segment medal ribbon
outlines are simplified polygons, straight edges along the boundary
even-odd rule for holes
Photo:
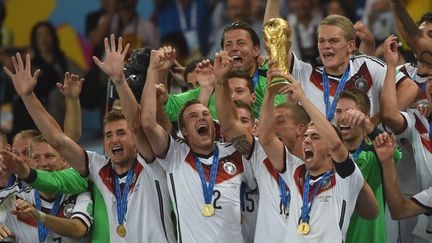
[[[363,140],[362,142],[359,146],[355,152],[352,156],[354,161],[356,161],[363,148],[364,144]]]
[[[39,242],[45,242],[46,239],[48,235],[48,227],[44,226],[41,222],[38,221],[37,223],[38,233]],[[57,214],[60,204],[62,196],[61,194],[57,194],[55,199],[54,204],[49,214],[54,216]],[[35,190],[35,199],[36,209],[40,211],[41,211],[41,200],[39,191]]]
[[[279,174],[278,177],[278,181],[279,187],[281,194],[281,200],[283,207],[283,208],[287,208],[288,204],[288,203],[290,200],[290,193],[289,189],[288,191],[286,190],[287,188],[286,184],[282,177]]]
[[[127,209],[127,200],[129,189],[132,179],[134,173],[134,169],[130,168],[128,171],[125,184],[124,186],[122,196],[120,193],[120,184],[119,179],[117,174],[116,173],[114,179],[115,185],[114,184],[115,189],[115,193],[117,205],[117,209],[118,223],[120,225],[122,225],[124,220]]]
[[[258,64],[257,63],[257,67],[255,72],[252,78],[253,88],[255,89],[256,86],[259,80]]]
[[[430,115],[428,119],[429,127],[429,132],[428,130],[429,136],[429,140],[432,141],[432,115]]]
[[[315,198],[318,191],[321,187],[324,181],[328,178],[333,174],[333,169],[331,169],[325,173],[315,185],[315,186],[311,199],[309,207],[308,208],[309,200],[310,181],[310,177],[308,173],[306,176],[305,181],[303,189],[303,203],[301,217],[301,222],[305,222],[305,223],[309,222],[309,214],[311,210],[314,198]]]
[[[205,204],[211,204],[212,195],[215,182],[217,169],[218,168],[218,164],[219,158],[218,160],[219,154],[218,147],[216,144],[215,147],[213,158],[208,185],[207,184],[202,165],[198,158],[194,155],[195,160],[202,186],[204,197]]]
[[[331,105],[330,106],[329,93],[329,80],[325,70],[325,68],[323,68],[322,79],[324,91],[324,100],[326,107],[326,117],[328,121],[332,121],[333,119],[336,107],[336,101],[338,96],[342,90],[343,90],[348,79],[349,73],[349,63],[348,65],[342,76],[342,77],[339,83]]]

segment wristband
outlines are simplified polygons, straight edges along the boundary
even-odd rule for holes
[[[34,215],[35,220],[40,221],[38,222],[44,223],[46,218],[46,213],[42,212],[43,211],[36,210],[35,217]]]

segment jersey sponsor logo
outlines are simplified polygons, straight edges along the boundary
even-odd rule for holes
[[[372,77],[367,67],[366,63],[363,63],[356,73],[347,81],[345,85],[344,90],[351,90],[356,89],[366,93],[371,89],[373,82]],[[319,90],[323,91],[322,75],[322,71],[315,68],[311,75],[310,80]],[[329,76],[329,92],[331,96],[335,95],[339,83],[340,82]]]
[[[419,117],[415,114],[414,113],[415,119],[415,127],[417,131],[418,131],[420,135],[421,141],[423,145],[429,152],[430,153],[432,153],[432,142],[430,141],[428,129],[426,128]]]

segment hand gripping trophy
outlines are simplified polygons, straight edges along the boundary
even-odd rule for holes
[[[289,58],[291,43],[290,39],[291,37],[291,28],[288,22],[281,18],[273,18],[264,24],[263,29],[263,36],[266,50],[271,57],[271,59],[276,62],[272,65],[280,70],[284,74],[289,74]],[[268,91],[274,93],[279,91],[282,87],[291,83],[289,80],[286,80],[279,77],[273,77],[268,87]]]

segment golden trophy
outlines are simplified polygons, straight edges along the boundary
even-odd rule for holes
[[[291,28],[288,22],[281,18],[273,18],[264,24],[263,29],[263,36],[264,40],[265,48],[268,53],[273,61],[277,61],[272,66],[280,69],[283,74],[289,74],[289,58],[291,43],[290,39],[291,37]],[[282,87],[290,84],[292,82],[279,77],[273,77],[271,81],[268,86],[268,91],[274,93],[279,91]]]

